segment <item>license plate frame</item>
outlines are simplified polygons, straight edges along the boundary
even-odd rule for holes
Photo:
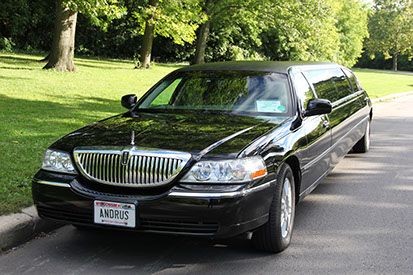
[[[105,225],[130,228],[135,228],[137,223],[136,220],[137,220],[136,209],[137,209],[136,204],[131,203],[115,202],[108,201],[94,200],[94,223],[100,225]]]

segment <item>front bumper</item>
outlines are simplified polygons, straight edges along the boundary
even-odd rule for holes
[[[37,174],[32,185],[33,198],[40,217],[72,224],[100,226],[93,223],[94,200],[129,203],[137,204],[137,225],[135,229],[124,228],[120,229],[162,233],[207,236],[218,238],[225,238],[237,235],[254,229],[264,224],[268,219],[269,208],[272,200],[272,187],[276,181],[262,181],[255,185],[246,187],[240,190],[228,192],[197,192],[174,188],[162,194],[147,196],[111,194],[85,189],[76,178],[62,177],[56,174],[42,172]]]

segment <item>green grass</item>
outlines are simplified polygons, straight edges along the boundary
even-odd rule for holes
[[[156,64],[151,70],[134,70],[134,62],[87,59],[76,59],[77,73],[63,73],[41,70],[43,63],[37,61],[42,56],[6,54],[0,54],[0,214],[10,213],[32,204],[30,189],[32,176],[40,166],[44,150],[59,137],[84,125],[126,110],[120,106],[120,96],[129,93],[135,93],[140,96],[152,85],[165,75],[180,66],[176,65],[164,65]]]
[[[151,70],[134,70],[132,61],[84,59],[76,59],[77,73],[63,73],[42,70],[43,63],[37,61],[41,56],[17,54],[10,54],[0,53],[0,214],[10,213],[32,204],[30,190],[31,178],[40,166],[44,150],[54,141],[63,135],[84,125],[103,118],[123,111],[119,102],[122,95],[129,93],[135,93],[140,96],[152,85],[166,74],[181,66],[178,65],[164,65],[156,64]],[[396,92],[401,92],[413,90],[413,76],[366,70],[359,70],[355,72],[372,98]]]
[[[392,94],[404,92],[413,91],[413,72],[396,72],[375,70],[365,69],[355,69],[354,71],[362,86],[368,93],[371,98],[376,98],[381,97]]]

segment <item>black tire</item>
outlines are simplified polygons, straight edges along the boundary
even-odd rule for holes
[[[365,153],[369,151],[370,145],[370,121],[369,119],[366,125],[365,134],[353,147],[352,150],[355,153]]]
[[[277,179],[277,183],[274,189],[273,199],[269,211],[269,218],[268,222],[256,230],[253,234],[252,240],[255,247],[262,250],[274,253],[278,253],[286,249],[289,245],[291,240],[294,222],[295,212],[295,184],[292,170],[288,164],[284,164],[280,167]],[[283,188],[287,178],[291,187],[291,218],[287,228],[287,232],[281,228],[282,223],[281,220],[283,211],[282,208],[282,204]]]

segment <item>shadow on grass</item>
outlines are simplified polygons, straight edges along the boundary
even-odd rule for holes
[[[12,81],[21,80],[31,80],[31,78],[23,77],[12,76],[14,77],[7,76],[4,76],[0,75],[0,80]]]
[[[34,59],[17,56],[9,56],[1,55],[0,58],[0,64],[3,63],[2,65],[6,65],[7,66],[1,66],[0,69],[21,70],[32,70],[36,69],[31,67],[32,66],[37,66],[41,69],[43,65],[40,61],[40,57],[38,60]]]
[[[4,66],[0,66],[0,69],[11,70],[35,70],[34,68],[26,67],[18,67]]]
[[[0,56],[0,61],[5,63],[12,64],[21,63],[34,62],[38,62],[40,59],[21,57],[22,56],[7,55],[4,55]]]
[[[133,69],[134,66],[133,63],[128,64],[131,66],[121,66],[120,67],[118,63],[116,67],[115,63],[113,64],[109,64],[105,63],[101,64],[102,63],[97,63],[89,64],[92,63],[88,61],[87,63],[85,62],[79,61],[75,61],[75,66],[78,67],[94,68],[99,69],[108,69],[112,70],[121,69]],[[94,65],[95,64],[97,65]]]
[[[83,60],[83,58],[79,60],[75,60],[75,65],[81,67],[93,68],[106,69],[136,69],[134,64],[133,61],[113,61],[91,60],[93,59],[87,60]],[[175,68],[177,69],[182,67],[186,65],[180,64],[158,63],[152,66],[154,67]],[[122,65],[118,64],[122,62]]]
[[[78,58],[75,58],[75,66],[90,68],[107,69],[134,69],[135,65],[133,60],[104,59],[98,59],[95,57],[82,57]],[[4,63],[1,65],[15,65],[13,66],[1,66],[0,69],[21,70],[35,70],[27,65],[34,66],[42,68],[46,61],[41,61],[42,57],[34,58],[30,58],[18,56],[10,55],[0,55],[0,63]],[[182,64],[156,63],[153,67],[179,68],[185,66]]]
[[[373,74],[377,73],[390,74],[404,75],[408,75],[412,76],[413,74],[413,72],[409,71],[402,71],[384,70],[373,69],[361,68],[356,68],[355,67],[354,72],[372,73]]]
[[[76,56],[75,61],[79,61],[84,62],[101,64],[114,65],[118,65],[119,63],[128,64],[133,64],[133,60],[122,59],[118,59],[102,58],[97,57],[81,56],[82,57],[77,57]]]

